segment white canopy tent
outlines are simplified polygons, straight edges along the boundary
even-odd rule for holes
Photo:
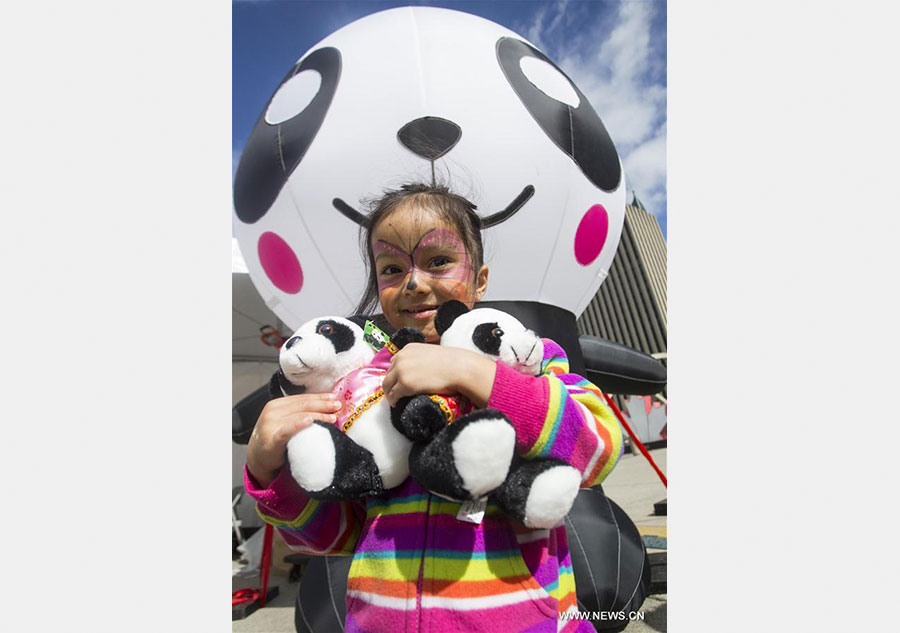
[[[234,238],[232,245],[232,406],[267,382],[277,368],[278,348],[263,344],[259,327],[270,326],[285,334],[290,331],[265,304],[251,281],[237,242]],[[242,469],[246,458],[246,446],[232,442],[232,488],[243,485]],[[244,527],[262,525],[250,501],[246,496],[235,510]]]

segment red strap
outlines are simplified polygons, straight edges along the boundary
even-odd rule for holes
[[[641,452],[655,470],[667,489],[667,481],[665,476],[656,464],[645,447],[632,430],[625,420],[624,417],[613,401],[608,395],[604,393],[604,397],[618,419],[621,425],[625,428],[631,439],[638,447]]]
[[[266,599],[268,587],[269,571],[270,570],[272,546],[273,532],[273,528],[271,524],[266,523],[265,527],[262,556],[261,558],[260,569],[262,589],[262,593],[260,597],[260,607],[264,607],[266,603]]]
[[[260,594],[259,590],[253,589],[241,589],[232,593],[232,605],[233,607],[241,604],[254,601],[258,599]]]

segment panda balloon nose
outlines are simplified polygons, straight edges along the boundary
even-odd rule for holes
[[[445,154],[454,147],[461,137],[461,128],[451,121],[442,118],[426,116],[409,122],[398,131],[398,139],[402,145],[417,155],[431,161],[435,160]]]

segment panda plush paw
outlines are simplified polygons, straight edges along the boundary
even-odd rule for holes
[[[410,343],[425,343],[426,341],[424,334],[416,328],[410,327],[405,327],[400,329],[392,335],[391,342],[399,349],[401,349]]]
[[[287,444],[287,454],[292,476],[310,497],[320,500],[333,501],[360,498],[383,493],[384,489],[377,465],[371,452],[354,442],[334,425],[316,421],[296,434]]]
[[[423,442],[432,438],[447,425],[448,420],[441,408],[434,400],[423,394],[399,400],[396,406],[391,409],[391,419],[394,426],[399,432],[413,442]]]
[[[512,462],[515,446],[515,431],[508,418],[497,410],[485,409],[462,416],[450,425],[446,426],[427,444],[419,443],[415,444],[410,454],[410,474],[423,486],[432,492],[449,499],[459,501],[483,499],[505,480]]]
[[[521,460],[512,469],[507,480],[491,495],[491,500],[509,515],[514,517],[527,527],[535,529],[548,529],[560,524],[571,508],[580,488],[582,477],[577,469],[559,460],[537,460],[527,461]]]

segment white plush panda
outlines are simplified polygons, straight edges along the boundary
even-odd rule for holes
[[[422,428],[435,430],[438,417],[427,398],[413,398],[399,418],[395,412],[394,423],[407,435],[418,434],[410,455],[410,473],[420,484],[432,491],[456,500],[474,499],[488,495],[483,490],[481,495],[470,494],[471,486],[459,485],[468,479],[494,483],[489,498],[508,514],[530,528],[550,528],[560,523],[571,508],[580,487],[582,476],[577,469],[559,459],[522,459],[510,452],[510,440],[514,449],[515,435],[505,435],[496,428],[501,420],[508,424],[507,431],[513,430],[508,418],[498,411],[486,409],[465,416],[438,431],[429,439],[422,440],[429,433]],[[511,315],[492,308],[470,309],[460,301],[450,301],[438,308],[434,326],[441,337],[440,345],[467,349],[495,359],[527,375],[537,375],[540,371],[544,350],[542,340]],[[504,466],[499,456],[505,459],[508,453],[510,461]],[[485,428],[480,434],[472,433],[480,426]],[[460,433],[460,422],[466,430]]]
[[[340,317],[329,316],[313,319],[302,326],[282,346],[279,357],[280,367],[270,382],[270,394],[274,397],[304,393],[332,393],[343,403],[336,424],[317,421],[297,433],[287,444],[287,457],[292,476],[311,497],[326,500],[354,499],[381,493],[402,483],[409,476],[408,461],[411,442],[394,428],[391,421],[390,408],[380,389],[385,368],[369,367],[376,351],[364,340],[364,331],[357,322]]]

